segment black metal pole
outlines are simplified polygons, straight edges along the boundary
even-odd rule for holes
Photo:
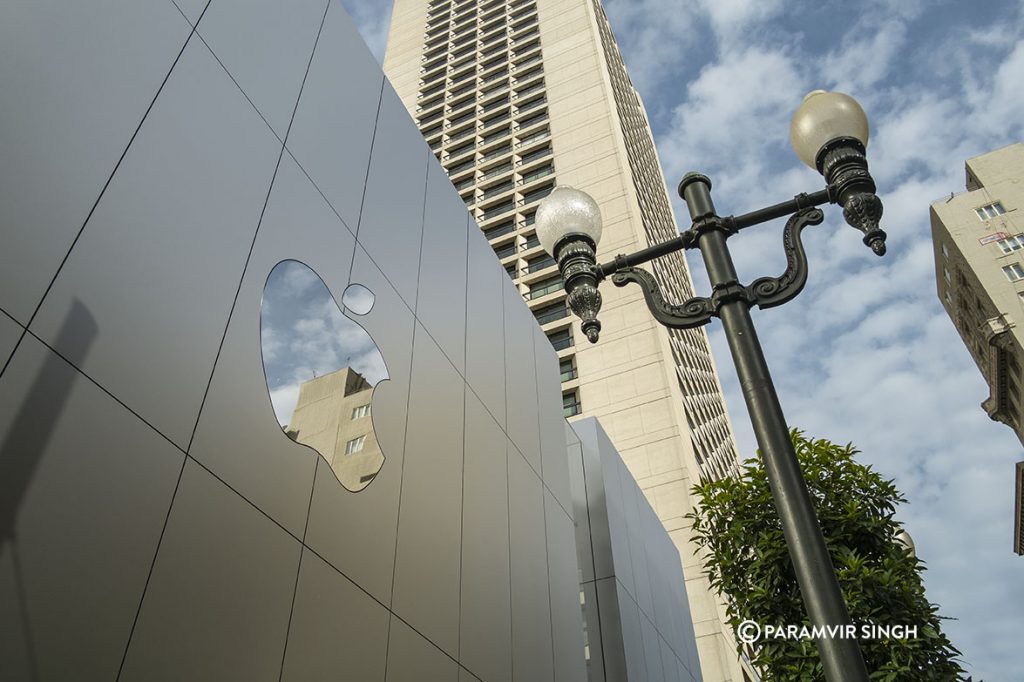
[[[849,626],[851,622],[790,437],[789,432],[746,302],[742,300],[731,300],[722,304],[718,312],[730,348],[783,529],[789,553],[807,612],[812,626]],[[849,637],[820,637],[816,642],[827,680],[834,682],[867,682],[868,675],[857,639]],[[723,231],[708,230],[701,233],[698,244],[713,288],[717,291],[739,282]],[[680,190],[694,220],[715,215],[710,193],[710,181],[705,177],[694,174],[685,178]]]

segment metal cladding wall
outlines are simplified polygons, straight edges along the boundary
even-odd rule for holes
[[[702,677],[678,550],[595,417],[574,422],[566,431],[570,455],[570,473],[577,526],[576,532],[589,652],[589,682],[700,682]]]
[[[110,0],[88,3],[18,0],[0,6],[0,553],[0,680],[71,680],[583,680],[585,675],[572,509],[556,356],[337,0]],[[315,269],[337,299],[351,281],[372,288],[377,302],[360,321],[379,346],[391,377],[374,392],[373,424],[387,459],[378,477],[363,492],[347,493],[318,454],[289,440],[277,425],[263,376],[260,340],[260,298],[270,269],[289,258]]]

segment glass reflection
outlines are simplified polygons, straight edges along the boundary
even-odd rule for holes
[[[373,428],[372,400],[375,387],[389,376],[380,351],[367,332],[354,318],[368,313],[373,306],[374,294],[359,283],[350,285],[342,296],[343,310],[321,278],[304,263],[288,259],[276,265],[268,277],[263,296],[261,315],[261,339],[264,370],[271,401],[279,424],[291,440],[316,450],[328,463],[343,486],[352,492],[366,487],[382,468],[385,458],[379,447]]]

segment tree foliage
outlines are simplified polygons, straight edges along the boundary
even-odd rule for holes
[[[855,462],[853,445],[840,446],[825,440],[810,440],[795,429],[791,435],[853,623],[917,626],[916,638],[859,640],[872,681],[962,680],[958,651],[942,632],[937,607],[926,599],[922,579],[923,563],[894,538],[902,528],[893,518],[897,504],[906,502],[891,480],[885,480],[868,466]],[[759,452],[757,458],[745,461],[739,475],[695,485],[697,504],[691,515],[696,542],[705,550],[705,569],[714,588],[724,597],[730,624],[735,630],[746,619],[764,625],[809,625]],[[812,639],[762,639],[744,650],[766,680],[824,680],[815,644]]]

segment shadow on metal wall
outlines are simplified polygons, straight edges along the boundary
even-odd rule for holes
[[[76,299],[62,325],[55,346],[72,350],[62,359],[51,352],[32,383],[25,399],[12,421],[8,435],[0,447],[0,552],[9,547],[26,655],[32,680],[39,678],[24,580],[19,560],[16,527],[18,513],[55,426],[65,407],[72,385],[79,373],[67,371],[66,364],[81,365],[98,333],[95,319],[82,303]]]

